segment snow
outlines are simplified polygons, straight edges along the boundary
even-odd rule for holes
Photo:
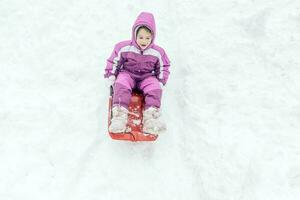
[[[296,0],[228,0],[224,1],[210,0],[119,1],[31,0],[1,0],[0,5],[0,116],[0,200],[41,200],[53,199],[117,200],[121,199],[140,200],[181,199],[204,200],[295,200],[300,198],[300,70],[299,66],[300,40],[300,2]],[[136,17],[142,11],[154,12],[157,25],[157,43],[166,49],[172,63],[170,79],[163,95],[162,110],[169,129],[153,143],[132,143],[111,140],[107,133],[108,89],[103,78],[105,63],[113,48],[114,44],[131,36],[131,27]]]

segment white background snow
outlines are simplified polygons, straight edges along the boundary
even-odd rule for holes
[[[300,5],[300,0],[223,0],[176,0],[152,1],[134,0],[130,1],[70,0],[0,0],[0,200],[7,200],[146,200],[300,200]],[[155,15],[157,26],[157,44],[165,48],[172,62],[170,79],[164,90],[162,110],[169,130],[154,143],[136,143],[112,141],[107,133],[107,119],[108,89],[103,78],[106,61],[116,43],[131,38],[131,26],[140,11],[149,11]]]

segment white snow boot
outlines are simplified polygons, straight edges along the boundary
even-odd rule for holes
[[[143,131],[144,133],[159,134],[166,130],[166,126],[164,122],[162,121],[160,116],[161,116],[159,109],[154,107],[150,107],[144,111],[143,114]]]
[[[121,133],[125,132],[127,124],[128,116],[128,110],[125,108],[121,106],[114,106],[112,109],[112,115],[111,123],[109,127],[109,131],[113,133]]]

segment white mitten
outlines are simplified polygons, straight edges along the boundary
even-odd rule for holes
[[[107,85],[108,87],[113,86],[114,83],[116,78],[114,75],[112,75],[108,77],[107,80]]]
[[[163,83],[161,82],[159,82],[161,89],[165,88],[164,87]]]

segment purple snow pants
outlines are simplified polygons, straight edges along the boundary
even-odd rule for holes
[[[160,108],[161,102],[162,91],[161,87],[157,78],[153,76],[148,77],[141,81],[137,81],[132,78],[128,73],[124,72],[120,72],[115,82],[114,87],[113,105],[119,105],[124,107],[128,109],[129,104],[130,102],[132,89],[136,88],[142,91],[145,97],[145,109],[152,107]]]

